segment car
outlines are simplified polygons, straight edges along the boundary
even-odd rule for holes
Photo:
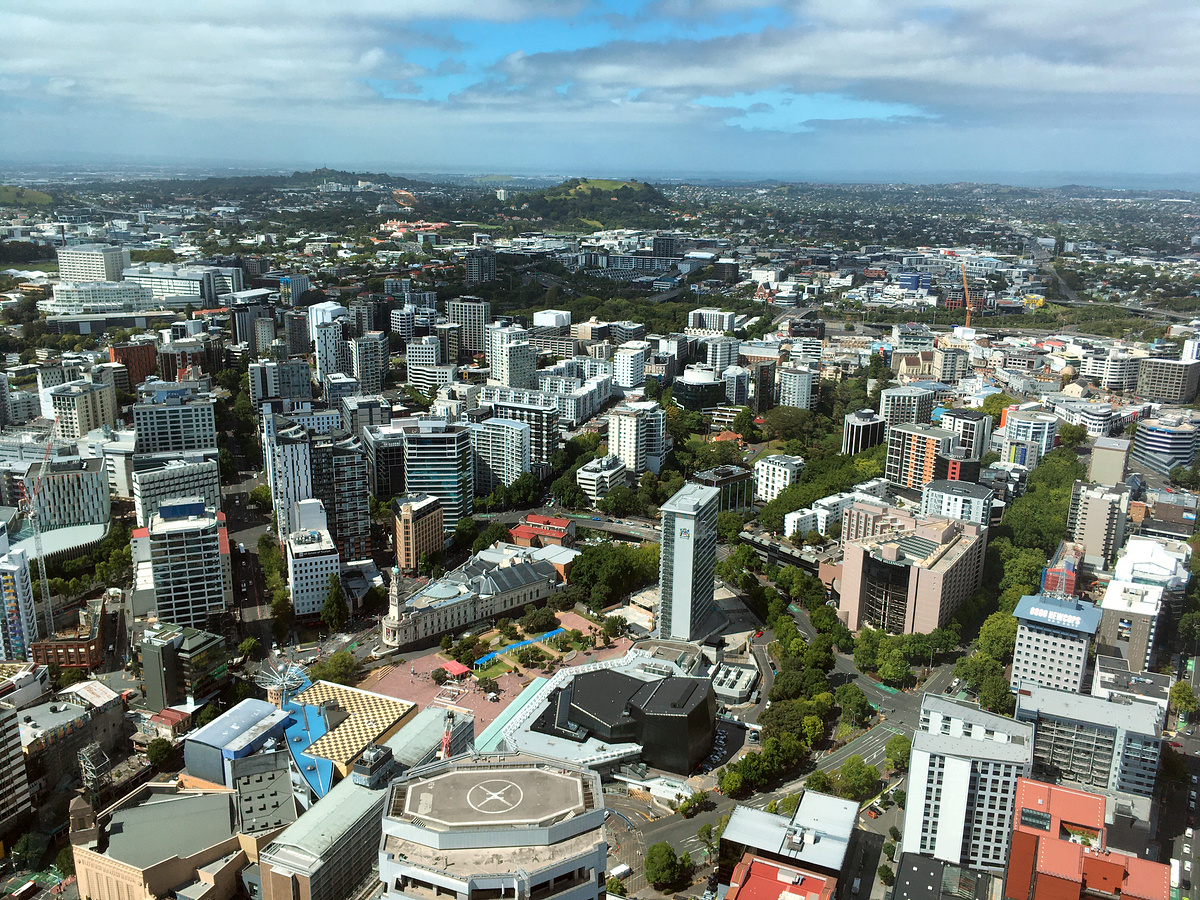
[[[1176,748],[1182,748],[1183,745],[1177,741],[1168,741],[1169,746]]]
[[[1185,856],[1191,856],[1192,850],[1190,844],[1185,843],[1183,846],[1183,852]]]
[[[1184,871],[1190,873],[1192,870],[1192,861],[1189,859],[1184,861]]]
[[[1185,837],[1188,839],[1192,839],[1194,835],[1193,834],[1193,828],[1189,827],[1185,829]]]
[[[1195,774],[1191,774],[1191,782],[1194,784],[1200,783],[1200,776]]]
[[[867,808],[866,813],[870,818],[874,819],[880,817],[880,812],[872,808]]]
[[[1189,791],[1189,799],[1197,799],[1197,791],[1194,789]]]

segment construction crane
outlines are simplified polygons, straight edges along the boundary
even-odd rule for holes
[[[51,596],[43,546],[41,525],[36,503],[47,470],[59,419],[56,417],[50,430],[40,466],[31,492],[26,499],[25,512],[33,528],[36,555],[40,581],[40,589],[45,608],[47,632],[45,637],[50,640],[54,634],[54,623]]]
[[[960,263],[964,294],[964,300],[966,311],[965,327],[969,328],[971,324],[971,315],[972,309],[968,286],[968,280],[965,265],[965,260],[961,260]]]

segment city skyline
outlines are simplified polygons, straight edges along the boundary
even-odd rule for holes
[[[424,4],[368,1],[348,10],[321,4],[257,4],[253,12],[221,1],[153,11],[125,2],[0,9],[11,43],[0,65],[0,108],[10,126],[7,162],[157,159],[267,167],[329,166],[390,171],[587,173],[632,176],[665,174],[853,180],[982,180],[1061,183],[1073,177],[1114,186],[1143,175],[1162,188],[1194,184],[1200,10],[1160,2],[1080,4],[823,2],[577,0],[551,5],[511,0]]]

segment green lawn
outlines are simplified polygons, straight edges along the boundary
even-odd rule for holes
[[[498,658],[484,668],[475,670],[473,673],[476,678],[497,678],[507,672],[512,667],[504,660]]]

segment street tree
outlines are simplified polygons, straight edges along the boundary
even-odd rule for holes
[[[331,632],[339,630],[345,623],[349,617],[349,609],[338,574],[333,574],[329,577],[327,595],[320,614],[321,620]]]
[[[644,871],[647,881],[656,886],[675,883],[680,874],[680,862],[673,847],[665,841],[661,841],[652,845],[646,850],[644,858]]]

